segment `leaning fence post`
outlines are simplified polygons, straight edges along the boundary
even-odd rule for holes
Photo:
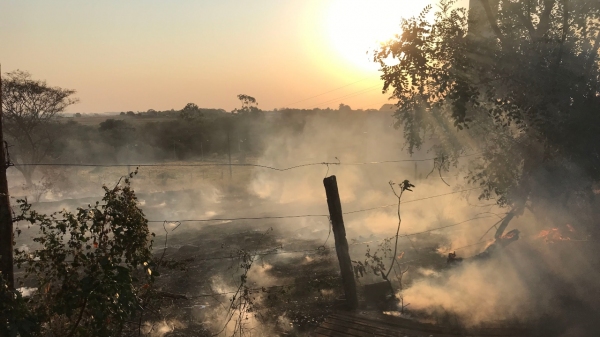
[[[325,177],[323,181],[326,193],[331,223],[334,235],[336,251],[339,262],[346,301],[349,308],[355,310],[358,306],[358,301],[353,270],[349,253],[349,249],[343,220],[341,204],[336,178],[335,176]]]

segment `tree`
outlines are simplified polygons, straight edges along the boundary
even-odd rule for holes
[[[231,133],[234,132],[237,136],[237,146],[240,156],[240,161],[245,161],[245,157],[247,152],[254,148],[258,148],[257,140],[252,137],[252,135],[258,134],[257,129],[258,127],[257,122],[264,116],[262,110],[258,108],[258,102],[254,97],[243,94],[237,96],[240,101],[242,102],[242,107],[233,111],[234,115],[234,119],[229,119],[226,125],[229,153],[230,151]]]
[[[342,103],[340,103],[339,106],[338,110],[340,111],[344,111],[349,112],[347,111],[352,111],[351,107],[348,105],[346,105]]]
[[[500,206],[510,207],[510,211],[497,229],[495,237],[500,238],[511,220],[528,208],[536,213],[536,206],[552,203],[565,208],[581,203],[572,201],[577,198],[588,206],[586,212],[571,212],[571,216],[576,217],[592,231],[599,234],[589,211],[593,198],[591,184],[600,180],[600,71],[598,60],[600,43],[600,2],[593,0],[546,0],[522,2],[503,0],[471,0],[472,16],[463,8],[453,8],[455,1],[442,0],[432,22],[427,20],[428,7],[418,16],[401,22],[402,32],[375,51],[374,60],[380,63],[385,92],[391,91],[393,98],[397,100],[396,127],[403,129],[408,151],[412,152],[427,143],[437,154],[437,168],[447,168],[467,151],[482,152],[482,157],[467,173],[468,181],[483,188],[480,198],[495,199]],[[565,219],[546,219],[559,222]]]
[[[255,98],[251,96],[243,94],[240,94],[237,96],[241,103],[242,103],[242,107],[240,109],[236,109],[235,108],[234,113],[246,114],[251,114],[255,115],[263,111],[258,108],[258,104]]]
[[[61,136],[55,118],[69,106],[78,102],[77,98],[72,98],[76,91],[72,90],[49,86],[45,81],[34,80],[28,72],[18,70],[7,73],[2,88],[2,101],[4,112],[4,130],[9,144],[14,146],[11,152],[11,159],[18,164],[30,164],[26,166],[17,165],[16,168],[23,174],[27,186],[31,186],[33,174],[37,164],[41,163],[52,153],[54,143]]]
[[[202,117],[202,113],[200,109],[196,104],[192,103],[188,103],[180,112],[180,117],[186,121],[192,121],[200,119]]]

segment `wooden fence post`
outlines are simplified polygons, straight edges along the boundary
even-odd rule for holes
[[[334,235],[336,251],[340,266],[342,279],[347,305],[351,309],[356,309],[358,306],[358,301],[356,287],[353,270],[349,253],[349,249],[343,220],[341,204],[336,178],[335,176],[325,177],[323,181],[326,193],[331,223]]]
[[[12,217],[6,172],[8,165],[5,151],[7,148],[4,143],[3,134],[2,86],[1,67],[0,68],[0,269],[1,275],[6,281],[10,289],[14,289],[13,233],[13,226]]]

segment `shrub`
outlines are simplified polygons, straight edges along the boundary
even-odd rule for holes
[[[37,290],[26,299],[17,294],[11,294],[7,287],[0,289],[0,296],[15,298],[13,307],[24,309],[27,317],[34,317],[37,326],[14,325],[21,335],[31,335],[23,327],[33,332],[38,331],[43,335],[62,336],[113,336],[121,334],[127,322],[143,308],[142,298],[146,292],[150,291],[154,276],[151,250],[152,242],[147,219],[138,205],[136,196],[129,183],[136,171],[121,181],[113,188],[103,187],[105,194],[102,201],[77,210],[73,213],[65,210],[48,215],[37,213],[26,200],[18,200],[21,213],[16,219],[39,227],[39,235],[32,240],[40,246],[31,252],[15,250],[15,260],[18,267],[24,269],[26,273],[20,284],[34,285]],[[12,316],[19,314],[15,310]]]

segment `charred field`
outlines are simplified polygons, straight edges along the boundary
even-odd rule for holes
[[[497,228],[507,216],[507,210],[491,200],[479,199],[481,188],[469,185],[461,176],[440,168],[440,159],[424,152],[398,157],[404,144],[398,142],[386,116],[365,126],[363,119],[336,127],[332,134],[330,120],[307,118],[301,132],[286,134],[254,156],[234,154],[231,169],[226,154],[197,159],[165,161],[150,165],[108,164],[95,166],[60,167],[62,188],[39,191],[33,209],[46,215],[64,209],[72,211],[101,200],[102,185],[112,188],[126,174],[137,171],[131,183],[137,197],[136,204],[143,213],[152,236],[152,254],[158,262],[151,296],[142,320],[128,322],[129,333],[150,336],[274,335],[310,336],[332,316],[344,311],[346,301],[322,177],[337,176],[348,248],[357,287],[359,311],[444,327],[454,332],[495,327],[525,327],[531,336],[558,336],[594,330],[597,264],[592,258],[597,248],[590,235],[563,206],[547,205],[540,211],[528,210],[514,219],[499,238]],[[39,234],[37,227],[19,223],[20,236],[16,237],[16,249],[37,249],[31,238]],[[20,174],[13,169],[10,173],[12,195],[34,198],[31,190],[24,190]],[[458,172],[466,172],[478,158],[468,153],[456,163]],[[391,189],[407,179],[416,186],[399,198]],[[578,198],[565,202],[575,214]],[[313,149],[322,147],[324,155],[315,157]],[[14,273],[17,279],[23,275],[23,269]]]

